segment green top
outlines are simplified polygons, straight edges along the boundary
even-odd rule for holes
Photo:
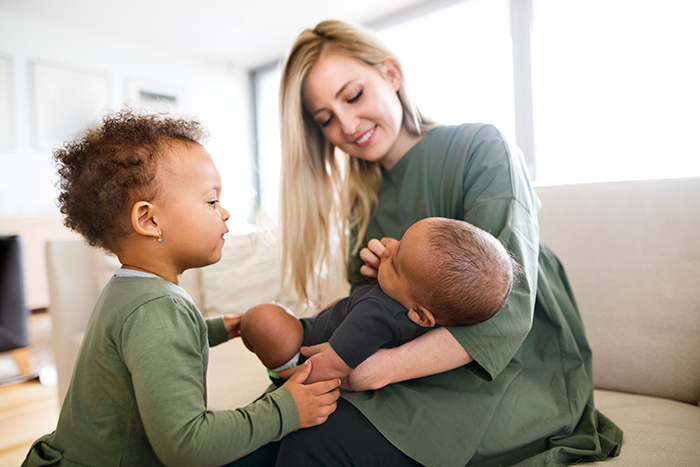
[[[515,287],[506,307],[490,320],[474,326],[447,328],[476,361],[445,373],[387,386],[380,390],[356,394],[343,393],[393,444],[417,461],[435,467],[524,463],[563,465],[582,459],[598,461],[618,452],[622,432],[594,409],[591,356],[579,314],[565,275],[555,256],[540,244],[537,217],[539,202],[530,184],[522,156],[512,150],[495,127],[479,124],[434,128],[390,170],[384,172],[377,210],[362,244],[373,238],[392,237],[399,240],[411,224],[425,217],[444,217],[465,220],[497,236],[515,255],[525,272]],[[362,262],[357,254],[348,262],[348,276],[353,288],[365,282],[359,272]]]
[[[58,463],[49,465],[74,466],[142,465],[221,466],[250,452],[299,428],[299,421],[295,403],[290,393],[282,388],[241,409],[214,412],[207,410],[206,381],[209,347],[228,340],[222,317],[205,320],[182,288],[156,277],[113,277],[105,287],[92,313],[76,364],[72,380],[61,411],[56,431],[37,440],[23,465],[48,465],[49,459]]]

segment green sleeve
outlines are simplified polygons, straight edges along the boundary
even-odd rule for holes
[[[131,374],[137,410],[151,445],[164,464],[175,466],[220,466],[249,453],[271,441],[278,440],[287,434],[298,429],[299,421],[295,403],[290,393],[283,387],[245,407],[234,410],[213,412],[206,409],[206,369],[208,357],[208,331],[203,319],[195,307],[178,298],[164,297],[146,303],[130,315],[124,324],[119,343],[122,357]]]
[[[463,174],[463,219],[499,238],[514,255],[523,268],[524,273],[516,284],[505,308],[491,319],[476,326],[447,328],[478,363],[473,366],[479,376],[490,380],[494,378],[508,365],[527,335],[531,327],[536,293],[539,246],[539,229],[537,219],[538,201],[530,184],[523,159],[518,150],[510,147],[498,131],[493,126],[484,126],[470,143]]]
[[[211,317],[205,319],[208,331],[208,338],[209,346],[212,347],[228,341],[228,334],[225,328],[223,319],[223,315],[219,316]]]

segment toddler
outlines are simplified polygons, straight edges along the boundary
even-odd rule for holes
[[[104,118],[100,126],[87,130],[80,139],[67,143],[53,154],[59,168],[61,196],[57,199],[67,227],[81,234],[91,246],[102,248],[118,256],[121,266],[103,289],[91,316],[55,432],[36,440],[23,465],[143,465],[221,466],[297,429],[321,424],[335,409],[339,379],[304,385],[312,365],[306,367],[280,388],[245,407],[230,411],[208,412],[206,405],[206,376],[209,347],[240,335],[240,314],[205,320],[178,282],[185,269],[207,266],[220,260],[229,213],[219,203],[221,179],[210,155],[199,143],[204,133],[199,123],[160,115],[139,115],[128,109]]]
[[[274,380],[280,371],[291,368],[299,362],[299,347],[329,342],[328,346],[311,357],[313,368],[309,381],[346,377],[354,368],[380,348],[394,347],[417,337],[436,325],[453,326],[475,325],[489,319],[504,307],[521,267],[494,236],[466,222],[443,218],[426,218],[415,223],[406,232],[401,241],[391,240],[384,249],[379,267],[376,286],[366,286],[312,318],[299,319],[279,304],[263,304],[252,308],[243,315],[241,326],[242,338],[248,349],[256,353]]]

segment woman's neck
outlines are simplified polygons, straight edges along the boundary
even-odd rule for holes
[[[412,148],[425,137],[425,132],[419,135],[415,135],[409,132],[406,128],[402,126],[396,141],[387,154],[381,159],[380,163],[385,170],[391,170],[403,157]]]

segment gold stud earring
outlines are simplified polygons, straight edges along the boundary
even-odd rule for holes
[[[162,241],[162,232],[159,231],[159,233],[158,237],[155,237],[153,238],[154,242],[159,243],[163,242]]]

